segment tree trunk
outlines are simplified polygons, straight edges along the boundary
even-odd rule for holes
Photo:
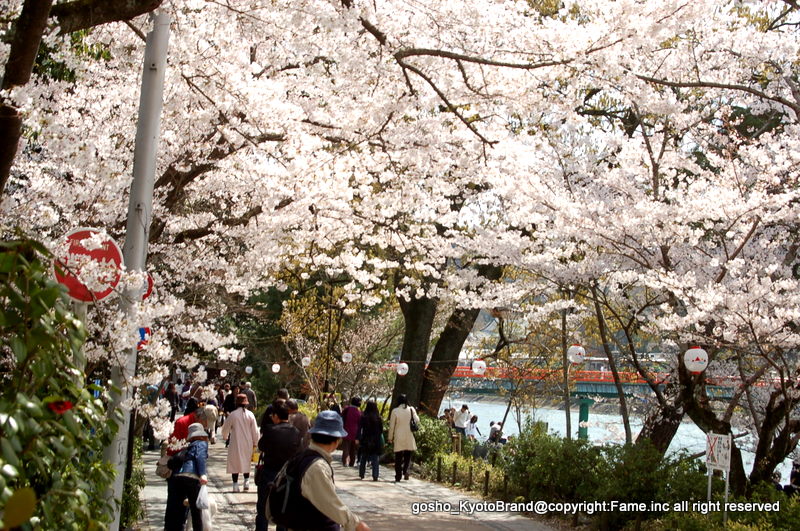
[[[430,362],[424,373],[419,404],[421,411],[428,415],[437,417],[439,408],[449,386],[450,379],[458,363],[458,358],[464,343],[480,311],[479,309],[456,309],[450,316],[433,350]]]
[[[569,389],[569,370],[570,362],[567,356],[567,309],[561,309],[561,337],[562,359],[563,381],[563,393],[565,417],[565,423],[566,438],[570,441],[572,437],[571,426],[570,390]]]
[[[52,0],[26,0],[19,17],[16,22],[1,87],[5,90],[29,83],[36,57],[52,6]],[[0,105],[0,196],[4,192],[17,151],[21,133],[22,119],[15,105],[9,101],[3,101]]]
[[[679,427],[684,415],[684,411],[682,405],[678,404],[679,396],[671,397],[668,392],[664,394],[668,402],[663,405],[657,403],[647,414],[636,440],[637,445],[648,441],[663,455],[666,453]]]
[[[480,309],[470,309],[456,308],[450,316],[433,350],[429,366],[425,369],[419,404],[422,411],[431,416],[436,417],[442,401],[448,389],[450,380],[457,365],[460,352],[480,312]],[[483,265],[477,267],[478,274],[483,278],[492,281],[498,280],[502,275],[503,270],[501,266]]]
[[[758,426],[758,443],[755,453],[754,464],[749,477],[751,487],[762,481],[769,481],[774,470],[795,448],[798,442],[797,435],[800,431],[800,421],[787,418],[789,413],[795,408],[797,401],[785,397],[782,390],[775,390],[771,395],[765,410],[762,423]]]
[[[626,444],[632,443],[632,436],[629,416],[626,399],[613,356],[608,343],[605,322],[599,301],[596,286],[592,284],[591,290],[597,317],[598,325],[604,350],[609,362],[609,365],[619,397],[620,409],[626,436]]]
[[[431,338],[433,323],[437,308],[438,299],[422,298],[414,298],[408,301],[400,299],[400,306],[405,322],[401,360],[409,365],[409,372],[404,376],[397,375],[392,395],[392,408],[396,403],[397,397],[401,394],[405,394],[410,405],[418,405],[421,396],[423,375]]]

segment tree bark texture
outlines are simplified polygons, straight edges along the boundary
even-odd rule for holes
[[[431,416],[436,417],[442,401],[449,387],[450,380],[458,364],[459,355],[466,340],[480,312],[480,309],[472,309],[456,308],[449,317],[447,322],[434,347],[429,365],[424,372],[419,404],[421,411]],[[479,275],[487,280],[494,281],[500,279],[504,269],[500,266],[485,265],[477,267]]]
[[[35,61],[52,5],[52,0],[26,0],[14,27],[8,59],[5,66],[5,71],[2,81],[2,90],[27,84],[30,79]],[[21,134],[22,119],[15,105],[9,101],[3,101],[0,105],[0,196],[4,191],[17,150]]]
[[[414,406],[419,405],[422,387],[424,368],[430,343],[433,323],[438,303],[438,299],[422,298],[413,298],[407,301],[400,299],[400,306],[404,319],[405,324],[401,360],[409,365],[409,372],[403,376],[397,375],[392,396],[392,408],[396,403],[397,398],[401,393],[407,396],[409,404]]]
[[[140,15],[153,11],[161,5],[164,0],[76,0],[71,2],[64,3],[53,6],[51,16],[57,19],[61,34],[67,34],[107,23],[130,20]]]

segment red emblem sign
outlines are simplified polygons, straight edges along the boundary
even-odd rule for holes
[[[54,266],[56,280],[67,288],[69,297],[84,302],[91,302],[102,299],[110,295],[119,282],[122,262],[122,254],[116,243],[108,235],[103,239],[99,239],[101,233],[95,229],[79,228],[67,234],[66,239],[68,246],[65,256],[56,258]]]

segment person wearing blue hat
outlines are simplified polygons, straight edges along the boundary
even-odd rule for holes
[[[301,477],[299,494],[292,512],[302,516],[302,522],[291,528],[333,531],[343,528],[347,531],[369,531],[369,526],[350,510],[341,500],[336,493],[332,465],[332,452],[336,450],[342,438],[347,435],[343,425],[342,417],[336,411],[326,410],[318,414],[310,431],[311,439],[308,449],[294,457],[287,465],[293,470],[294,477]]]

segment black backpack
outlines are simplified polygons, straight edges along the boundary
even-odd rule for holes
[[[267,502],[271,521],[277,525],[292,529],[319,529],[326,528],[327,523],[333,523],[315,507],[301,494],[301,485],[304,473],[315,460],[323,458],[318,452],[307,449],[288,460],[272,482],[268,486],[268,498]]]
[[[173,474],[177,474],[181,469],[183,465],[187,459],[188,451],[188,447],[187,447],[170,457],[167,463],[167,467],[171,470]]]

